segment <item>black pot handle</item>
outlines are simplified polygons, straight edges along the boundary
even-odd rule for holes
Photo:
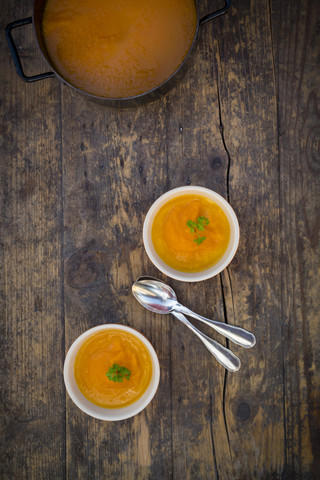
[[[54,72],[48,72],[32,76],[26,76],[24,73],[18,52],[11,33],[14,28],[22,26],[28,24],[32,23],[32,16],[24,19],[15,21],[11,23],[6,27],[5,31],[6,37],[10,50],[14,63],[16,70],[18,74],[24,81],[29,83],[32,82],[48,78],[55,76]]]
[[[202,25],[207,22],[217,17],[222,15],[227,12],[230,7],[231,3],[231,0],[225,0],[225,6],[221,9],[217,11],[207,15],[203,17],[199,20],[199,24]]]

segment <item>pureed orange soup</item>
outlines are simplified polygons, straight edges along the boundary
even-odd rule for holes
[[[47,0],[42,21],[42,32],[49,55],[57,70],[68,82],[89,93],[99,96],[113,98],[124,98],[144,93],[157,86],[167,79],[183,61],[193,41],[197,25],[197,14],[194,0]]]
[[[201,195],[188,194],[175,197],[163,205],[154,218],[151,234],[154,247],[160,258],[169,266],[181,272],[199,272],[211,267],[221,259],[227,249],[230,238],[230,225],[224,212],[215,202]]]
[[[88,338],[80,348],[75,358],[74,371],[76,382],[83,395],[90,401],[96,405],[107,408],[119,408],[127,406],[133,403],[143,395],[150,383],[152,374],[152,361],[149,353],[146,347],[137,337],[130,333],[123,331],[109,329],[104,331],[94,334]],[[128,380],[127,375],[122,378],[121,382],[108,379],[107,373],[111,371],[114,365],[124,368],[131,373]]]

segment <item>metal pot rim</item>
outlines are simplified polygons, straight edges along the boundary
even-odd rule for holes
[[[56,69],[46,48],[41,31],[43,10],[44,10],[45,0],[34,0],[33,9],[33,16],[25,19],[13,22],[6,27],[6,36],[13,59],[18,74],[25,82],[32,82],[54,76],[78,92],[84,95],[90,99],[119,106],[137,102],[149,101],[153,97],[166,93],[173,85],[173,79],[177,79],[178,73],[183,73],[189,64],[190,56],[194,49],[197,39],[200,26],[205,23],[227,12],[230,6],[231,0],[225,0],[225,6],[221,9],[217,11],[200,18],[199,11],[198,0],[194,0],[197,13],[197,22],[196,29],[193,40],[187,53],[174,72],[162,82],[151,89],[136,95],[125,97],[108,97],[96,95],[80,88],[66,80]],[[29,77],[25,75],[22,67],[18,52],[11,34],[11,31],[15,28],[29,23],[33,23],[33,28],[37,43],[43,57],[48,65],[52,68],[52,72],[48,72],[41,74]]]

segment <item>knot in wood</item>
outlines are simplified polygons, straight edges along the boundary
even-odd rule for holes
[[[250,418],[251,410],[250,406],[249,404],[245,402],[242,402],[238,405],[236,413],[239,419],[243,421],[245,421],[249,419]]]
[[[71,256],[66,263],[65,273],[67,282],[74,288],[87,288],[92,286],[104,278],[104,266],[100,255],[95,251],[86,249],[82,249]]]
[[[216,171],[222,169],[224,165],[224,159],[218,156],[214,156],[216,157],[211,158],[209,162],[212,169]]]

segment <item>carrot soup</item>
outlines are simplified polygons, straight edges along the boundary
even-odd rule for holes
[[[124,98],[144,93],[156,87],[169,78],[183,61],[192,44],[197,29],[197,13],[194,0],[47,0],[42,21],[42,32],[47,51],[58,72],[70,83],[87,92],[101,97]]]
[[[228,246],[230,238],[230,226],[224,211],[213,201],[201,195],[188,194],[175,197],[163,205],[157,213],[153,221],[151,234],[154,247],[160,258],[170,267],[182,272],[200,272],[213,266],[222,258]]]
[[[150,384],[152,373],[152,361],[149,353],[142,341],[132,334],[124,331],[108,329],[90,336],[80,348],[75,358],[74,371],[76,382],[82,394],[95,405],[107,408],[121,408],[132,404],[144,394]]]

